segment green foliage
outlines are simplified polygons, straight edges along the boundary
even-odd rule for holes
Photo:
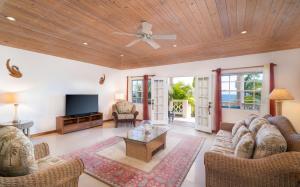
[[[254,104],[256,101],[260,100],[261,96],[261,92],[256,92],[259,91],[262,89],[262,83],[261,81],[257,81],[260,77],[259,73],[252,74],[248,74],[244,76],[244,81],[245,81],[244,85],[244,89],[247,90],[256,90],[255,95],[255,96],[250,92],[245,92],[244,101],[247,104]]]
[[[171,93],[172,99],[187,99],[192,96],[192,87],[190,85],[186,85],[182,82],[178,82],[178,83],[172,85],[172,91]]]
[[[169,93],[169,99],[172,100],[172,99],[179,100],[188,100],[188,103],[191,105],[192,109],[192,115],[194,114],[195,102],[193,95],[193,90],[192,86],[184,84],[184,82],[179,82],[177,83],[172,85],[171,90]]]

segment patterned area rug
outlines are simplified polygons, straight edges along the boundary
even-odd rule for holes
[[[206,138],[195,136],[172,133],[167,133],[167,147],[154,155],[152,160],[148,163],[132,158],[125,156],[125,144],[122,138],[118,137],[113,137],[89,147],[81,149],[72,153],[62,156],[64,159],[77,158],[81,158],[85,165],[85,172],[90,175],[112,186],[144,187],[162,186],[175,187],[180,186],[188,172],[193,162],[200,150]]]

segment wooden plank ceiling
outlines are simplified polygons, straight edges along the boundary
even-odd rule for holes
[[[0,0],[0,44],[76,60],[119,69],[124,69],[153,66],[224,57],[233,56],[300,47],[300,0],[97,0]],[[142,19],[154,25],[152,30],[154,34],[177,34],[177,41],[156,41],[161,45],[160,49],[155,50],[143,42],[138,43],[130,48],[124,47],[135,38],[111,34],[116,31],[135,33],[139,27]],[[16,21],[8,21],[7,16],[15,17]],[[240,33],[247,30],[246,34]],[[82,45],[86,41],[88,45]]]

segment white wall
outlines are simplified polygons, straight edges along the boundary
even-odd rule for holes
[[[295,101],[291,101],[284,103],[283,110],[283,114],[287,116],[295,125],[296,128],[300,131],[300,92],[300,49],[294,49],[292,50],[288,50],[266,53],[233,57],[209,60],[199,61],[179,64],[135,69],[123,71],[122,73],[124,85],[122,88],[126,93],[126,76],[138,76],[147,74],[165,77],[194,76],[198,75],[211,74],[211,70],[218,68],[227,68],[262,65],[272,62],[277,64],[275,71],[275,87],[283,87],[288,89],[296,99]],[[249,111],[245,112],[240,110],[224,109],[223,112],[223,121],[232,122],[243,118],[249,114]]]
[[[76,94],[80,93],[93,94],[91,93],[99,94],[99,110],[104,113],[104,119],[111,119],[111,107],[114,102],[114,94],[121,91],[126,93],[126,76],[138,76],[146,74],[153,74],[166,77],[190,76],[210,74],[212,69],[221,68],[229,68],[243,66],[251,66],[260,65],[273,62],[278,65],[275,70],[276,83],[276,87],[286,87],[297,100],[285,102],[283,106],[283,113],[294,123],[296,128],[300,133],[300,49],[296,49],[251,55],[192,62],[187,63],[121,71],[81,62],[52,56],[8,47],[4,46],[0,46],[0,63],[2,64],[0,68],[0,93],[16,91],[20,93],[22,104],[21,102],[19,113],[21,119],[34,120],[35,124],[33,128],[33,133],[38,133],[55,129],[55,116],[64,115],[64,102],[65,94]],[[11,63],[19,66],[24,75],[22,79],[16,79],[9,76],[4,64],[8,58],[12,59]],[[223,112],[223,119],[228,122],[232,122],[242,118],[248,114],[248,112],[224,109]],[[0,122],[11,120],[13,115],[13,106],[0,104]],[[104,72],[106,75],[106,80],[104,85],[100,86],[97,81]],[[142,111],[142,106],[138,108]],[[143,117],[141,111],[140,117]]]
[[[99,110],[104,113],[104,119],[111,119],[111,107],[114,101],[114,95],[118,90],[120,82],[120,71],[113,69],[76,61],[28,51],[2,46],[0,46],[0,93],[9,92],[18,92],[20,97],[21,103],[19,109],[19,115],[20,119],[26,119],[34,121],[33,133],[37,133],[46,131],[55,130],[56,126],[55,124],[56,116],[64,115],[65,111],[65,94],[99,94]],[[11,64],[18,65],[23,74],[23,78],[17,79],[9,76],[5,64],[7,58],[11,58]],[[10,121],[13,116],[13,106],[0,104],[0,122]],[[106,78],[104,85],[99,86],[98,80],[105,72]]]

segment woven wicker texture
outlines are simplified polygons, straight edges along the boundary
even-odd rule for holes
[[[296,152],[294,151],[277,154],[259,159],[245,159],[210,151],[205,153],[204,157],[204,161],[206,172],[206,186],[209,187],[271,187],[300,187],[300,152]],[[290,141],[290,146],[296,147],[297,142],[293,138],[296,134],[294,130],[289,130],[291,124],[281,116],[276,118],[268,119],[272,124],[282,127],[279,129],[284,136]],[[233,124],[227,123],[221,124],[221,129],[224,130],[231,131]],[[282,132],[286,130],[290,132]]]
[[[45,169],[35,173],[23,176],[17,177],[0,177],[0,186],[3,187],[77,187],[78,185],[79,176],[81,175],[84,169],[83,162],[79,159],[73,159],[62,164]],[[49,155],[49,147],[47,143],[42,143],[35,146],[35,159],[39,159]]]

